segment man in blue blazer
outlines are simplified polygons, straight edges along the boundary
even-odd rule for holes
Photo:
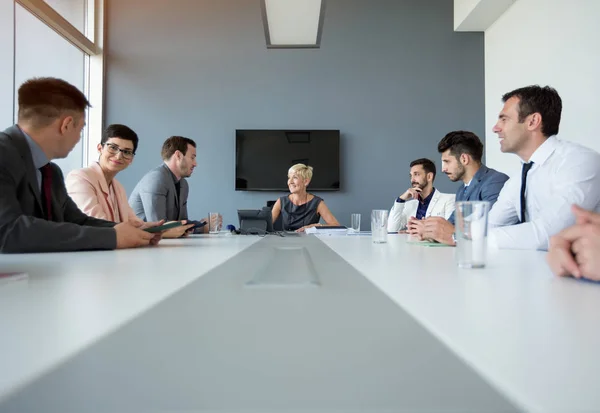
[[[454,131],[447,134],[438,144],[438,150],[442,158],[442,170],[452,182],[462,181],[463,183],[456,193],[456,202],[463,201],[488,201],[491,205],[495,203],[501,190],[508,179],[507,175],[487,167],[481,163],[483,152],[483,145],[478,137],[474,133],[466,131]],[[455,244],[453,237],[454,231],[454,213],[447,220],[434,217],[413,225],[413,231],[408,231],[424,239],[430,239],[451,245]]]

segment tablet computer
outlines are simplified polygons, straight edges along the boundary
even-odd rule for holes
[[[199,228],[200,228],[204,227],[207,223],[206,221],[202,221],[188,220],[186,224],[186,225],[193,224],[195,225],[187,230],[188,231],[193,231]]]
[[[158,226],[147,228],[143,230],[150,233],[155,233],[165,231],[172,228],[178,227],[182,225],[182,223],[178,221],[175,221]]]

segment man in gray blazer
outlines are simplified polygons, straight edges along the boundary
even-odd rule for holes
[[[438,151],[442,156],[442,172],[446,173],[449,179],[454,182],[461,180],[464,184],[456,191],[456,202],[463,201],[488,201],[491,205],[495,203],[501,190],[508,179],[507,175],[487,167],[481,163],[483,152],[483,145],[476,134],[466,131],[454,131],[447,134],[438,144]],[[454,212],[448,220],[437,218],[432,218],[422,222],[419,234],[423,239],[431,239],[451,245],[455,244],[453,236],[455,231],[454,224]]]
[[[164,142],[161,152],[163,164],[151,170],[138,182],[129,199],[129,203],[137,216],[144,221],[150,221],[163,220],[167,221],[188,220],[187,202],[189,191],[189,186],[186,179],[192,175],[194,169],[197,165],[196,158],[196,143],[191,139],[179,136],[171,136]],[[208,232],[206,224],[201,231]]]
[[[67,193],[62,172],[51,160],[66,157],[80,139],[82,129],[85,123],[85,109],[90,105],[84,94],[71,84],[57,78],[39,78],[26,81],[18,90],[18,123],[0,133],[0,252],[7,253],[68,251],[124,248],[155,243],[160,238],[127,224],[118,224],[89,217],[80,211]]]

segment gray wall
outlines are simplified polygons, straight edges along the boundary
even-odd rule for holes
[[[390,208],[394,199],[408,187],[408,162],[419,157],[430,157],[441,168],[436,144],[447,131],[466,128],[484,137],[484,50],[483,33],[453,33],[453,0],[328,0],[321,47],[315,50],[266,50],[259,0],[108,0],[107,73],[106,123],[126,123],[139,133],[141,141],[136,161],[118,177],[129,192],[146,171],[160,163],[160,147],[166,137],[175,134],[191,137],[199,143],[199,165],[190,180],[189,210],[192,218],[204,217],[209,210],[224,213],[224,222],[237,224],[236,208],[257,208],[283,194],[235,192],[234,187],[235,129],[340,129],[342,133],[341,150],[341,192],[320,194],[341,223],[348,224],[352,212],[363,213],[363,229],[369,229],[367,214],[374,208]],[[456,185],[439,175],[435,185],[443,191],[455,191]],[[287,171],[281,170],[281,179],[285,180]]]

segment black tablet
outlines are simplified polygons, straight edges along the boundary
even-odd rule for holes
[[[175,221],[158,226],[147,228],[143,230],[150,233],[155,233],[165,231],[172,228],[178,227],[182,225],[182,223],[178,221]]]

